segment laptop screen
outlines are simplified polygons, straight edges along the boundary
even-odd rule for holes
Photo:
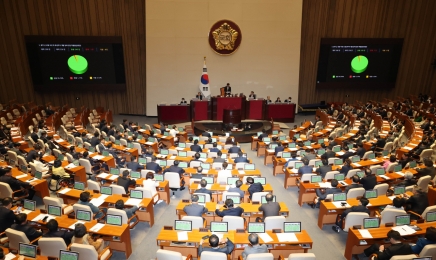
[[[60,154],[59,154],[57,158],[58,160],[63,161],[64,159],[64,155]]]
[[[266,183],[266,177],[253,177],[254,183],[261,183],[263,185],[267,184]]]
[[[26,173],[27,175],[28,171],[27,166],[22,164],[21,166],[20,164],[20,168],[21,172]]]
[[[127,148],[134,148],[134,147],[133,143],[127,143]]]
[[[405,192],[405,186],[397,186],[395,187],[394,188],[394,195],[398,195],[406,193]]]
[[[83,182],[75,181],[74,184],[74,189],[80,190],[84,190],[85,188],[85,184]]]
[[[183,157],[187,157],[187,152],[185,151],[179,151],[178,154],[178,156]]]
[[[345,201],[347,200],[347,196],[346,193],[335,193],[337,194],[333,194],[333,201]]]
[[[359,162],[360,161],[360,157],[358,156],[352,156],[351,159],[352,162],[355,163]]]
[[[410,225],[411,219],[410,220],[410,215],[399,215],[401,216],[396,216],[395,219],[395,225],[397,226],[406,225]]]
[[[143,198],[143,192],[140,190],[131,190],[130,193],[130,198],[141,199]]]
[[[91,215],[92,217],[91,211],[89,211],[77,210],[76,213],[76,219],[86,221],[91,221]]]
[[[283,152],[282,154],[282,158],[291,158],[291,153],[289,152]]]
[[[209,170],[211,167],[211,165],[207,163],[201,163],[201,168],[202,166],[203,170]]]
[[[161,155],[168,155],[169,154],[169,150],[167,149],[161,149],[160,152]]]
[[[402,169],[402,165],[400,164],[394,166],[394,171],[396,172],[400,172]]]
[[[278,130],[273,130],[272,133],[272,135],[277,135],[278,134]]]
[[[227,180],[227,185],[235,185],[236,181],[240,179],[237,177],[228,177]]]
[[[299,156],[302,157],[306,156],[306,152],[304,151],[300,151],[300,152]]]
[[[261,196],[261,204],[266,204],[267,203],[266,198],[266,196]],[[273,202],[276,202],[276,197],[277,196],[273,195]]]
[[[323,165],[322,161],[315,161],[315,167],[318,167]]]
[[[427,212],[426,217],[426,222],[432,222],[436,221],[436,212]]]
[[[122,225],[122,216],[117,215],[107,214],[106,217],[106,224],[120,226]]]
[[[248,164],[248,163],[244,165],[244,170],[255,170],[255,164]]]
[[[48,205],[48,213],[49,215],[60,216],[62,215],[62,211],[61,207],[53,205]]]
[[[334,165],[342,165],[343,163],[343,159],[335,159],[334,161]]]
[[[139,164],[143,164],[143,165],[147,163],[147,162],[146,158],[138,158],[138,162]]]
[[[59,260],[79,260],[79,253],[77,252],[70,251],[60,250]]]
[[[39,179],[40,181],[42,178],[42,172],[36,171],[35,174],[35,178]]]
[[[36,258],[37,254],[37,246],[35,245],[20,243],[19,244],[19,255],[21,255],[32,258]]]
[[[379,223],[380,225],[379,218],[374,217],[376,218],[364,218],[363,223],[363,227],[364,229],[375,228],[379,228]]]
[[[104,156],[109,156],[109,152],[107,151],[103,151],[102,154]]]
[[[301,222],[284,222],[284,233],[288,233],[301,232]]]
[[[110,168],[110,174],[115,175],[119,175],[120,174],[120,170],[117,168]]]
[[[154,177],[155,181],[161,182],[165,179],[164,178],[163,174],[155,174]]]
[[[160,160],[159,162],[159,166],[161,166],[166,167],[167,165],[167,161],[165,160]]]
[[[322,176],[318,175],[312,175],[311,178],[311,183],[317,183],[322,182]]]
[[[33,211],[35,210],[36,206],[36,201],[24,199],[23,207],[28,210]]]
[[[149,137],[148,140],[148,142],[155,142],[155,138],[153,137]]]
[[[142,177],[141,176],[140,172],[135,171],[131,171],[130,173],[130,177],[134,179],[138,179]]]
[[[288,146],[290,148],[296,148],[296,143],[289,143]]]
[[[240,196],[228,195],[226,196],[226,200],[228,199],[232,199],[233,203],[235,204],[239,204],[241,203],[241,199]]]
[[[261,222],[249,222],[248,225],[247,229],[248,233],[265,233],[265,223]]]
[[[298,169],[303,166],[303,162],[295,162],[294,167],[296,169]]]
[[[325,149],[321,148],[322,149],[318,149],[317,152],[318,155],[321,155],[325,154]]]
[[[186,162],[179,162],[178,167],[183,168],[188,168],[188,163]]]
[[[334,146],[332,149],[332,151],[336,153],[339,152],[340,152],[341,148],[338,146]]]
[[[364,176],[364,171],[357,171],[356,174],[359,178],[363,178]]]
[[[100,192],[101,194],[108,195],[112,195],[112,187],[102,186],[101,185]]]
[[[385,172],[384,168],[377,168],[376,171],[376,175],[384,175],[385,173]]]
[[[210,224],[210,231],[213,232],[228,232],[228,222],[219,222],[211,221]]]
[[[334,179],[338,180],[339,181],[343,181],[345,179],[345,175],[340,173],[338,174],[334,174]]]
[[[175,220],[175,230],[178,231],[192,231],[192,221],[182,220]]]
[[[214,177],[202,177],[202,179],[206,180],[207,184],[213,184],[214,182]]]
[[[368,156],[368,159],[375,159],[375,154],[374,153],[370,153]]]
[[[365,192],[365,198],[369,199],[372,198],[377,198],[377,190],[368,190],[366,191]]]

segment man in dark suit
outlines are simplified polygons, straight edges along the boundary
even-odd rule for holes
[[[418,167],[414,170],[416,170],[419,177],[427,176],[431,176],[431,180],[433,180],[435,176],[436,172],[435,168],[434,168],[432,160],[428,158],[424,158],[423,160],[425,167],[426,168],[420,168]]]
[[[203,178],[200,182],[200,186],[201,188],[194,191],[194,193],[202,193],[209,194],[211,199],[212,199],[212,192],[206,188],[207,184],[207,181],[204,179]]]
[[[180,178],[182,178],[185,171],[184,169],[178,166],[180,162],[178,161],[180,160],[175,160],[173,164],[174,165],[172,165],[168,168],[163,171],[163,175],[164,174],[167,172],[175,172],[179,174]]]
[[[365,169],[365,177],[364,177],[360,180],[360,184],[362,184],[364,189],[367,190],[372,190],[377,183],[377,177],[374,175],[373,175],[371,170],[369,169]]]
[[[297,157],[297,153],[295,152],[291,152],[291,158],[287,161],[283,167],[284,170],[288,167],[289,163],[295,161],[300,161],[295,157]]]
[[[309,160],[305,158],[303,158],[302,161],[304,165],[298,169],[298,174],[307,174],[312,173],[313,169],[313,167],[311,166],[309,166]]]
[[[226,199],[225,203],[224,208],[223,210],[216,209],[215,211],[216,215],[221,216],[219,217],[230,216],[241,216],[244,211],[244,209],[240,207],[239,206],[235,208],[232,199]]]
[[[115,130],[115,125],[111,125],[107,133],[108,136],[115,136],[116,128]]]
[[[95,132],[93,137],[91,138],[90,142],[91,146],[96,147],[99,143],[100,142],[99,133],[97,132]]]
[[[281,209],[280,205],[278,202],[274,202],[273,200],[274,196],[271,194],[267,194],[265,197],[265,199],[267,203],[266,204],[262,204],[258,209],[259,211],[263,212],[263,218],[261,222],[267,217],[274,216],[279,216],[279,213]]]
[[[213,145],[213,147],[209,149],[209,152],[216,152],[220,151],[217,147],[217,143],[215,142],[211,145]]]
[[[425,140],[426,141],[422,141],[422,142],[418,147],[418,148],[415,152],[416,155],[420,155],[421,154],[423,150],[428,149],[430,149],[430,147],[429,143]]]
[[[217,152],[217,157],[213,159],[214,164],[215,163],[218,162],[222,162],[222,163],[226,162],[224,158],[220,157],[222,156],[222,152],[220,151]]]
[[[332,188],[326,189],[324,193],[321,190],[323,189],[316,189],[317,201],[316,205],[313,205],[317,208],[319,208],[320,202],[322,200],[326,200],[324,199],[328,196],[326,195],[333,194],[342,193],[342,190],[339,188],[337,188],[338,184],[338,182],[336,179],[332,179],[334,180],[331,180],[331,184]]]
[[[323,165],[316,169],[316,172],[323,177],[321,178],[324,179],[327,172],[332,171],[332,166],[328,164],[328,160],[327,159],[323,159],[321,160]]]
[[[348,193],[348,191],[354,188],[360,188],[364,186],[358,182],[360,182],[360,180],[359,176],[355,175],[351,178],[352,180],[352,184],[348,185],[345,190],[346,193]]]
[[[129,178],[129,172],[128,170],[124,170],[122,173],[122,176],[118,177],[117,180],[117,185],[124,187],[126,193],[127,195],[128,191],[129,186],[134,186],[136,185],[136,181]]]
[[[394,230],[390,230],[387,234],[387,237],[391,244],[387,249],[384,245],[380,245],[376,243],[372,245],[368,248],[364,250],[365,256],[370,256],[375,253],[377,255],[372,259],[377,260],[388,260],[397,255],[405,255],[414,254],[409,243],[402,243],[403,240],[399,232]]]
[[[229,83],[226,83],[228,84],[224,87],[224,91],[226,95],[231,94],[232,90],[231,92],[231,87]]]
[[[351,163],[352,163],[350,159],[346,159],[343,166],[342,167],[340,171],[340,173],[344,174],[346,176],[349,171],[353,169],[351,165]]]
[[[33,150],[29,151],[26,157],[26,161],[27,163],[34,162],[32,161],[36,158],[36,154],[39,154],[41,149],[40,145],[39,144],[35,144],[33,148],[34,148]]]
[[[33,186],[29,183],[27,182],[23,182],[12,177],[12,173],[11,168],[5,167],[7,168],[0,169],[0,182],[7,183],[10,187],[12,191],[20,191],[16,193],[15,192],[14,196],[23,196],[27,193],[28,194],[27,199],[32,199],[35,193],[35,190],[33,190]]]
[[[193,162],[197,161],[202,162],[200,159],[200,153],[198,152],[194,155],[194,159],[193,159],[189,162]],[[192,167],[191,164],[190,167]]]
[[[16,218],[14,213],[11,209],[12,205],[12,198],[8,197],[7,197],[2,200],[2,206],[0,206],[0,232],[4,232],[6,229],[11,227],[14,223]]]
[[[39,137],[37,133],[38,133],[38,129],[39,128],[35,127],[34,126],[33,131],[30,136],[30,137],[36,144],[38,141]]]
[[[154,156],[152,156],[152,162],[148,162],[146,165],[146,169],[148,170],[152,170],[156,173],[160,172],[162,169],[159,164],[158,164],[155,162],[157,158]]]
[[[183,209],[183,210],[187,215],[188,216],[195,216],[202,217],[203,214],[207,212],[207,210],[203,205],[199,205],[198,202],[199,198],[198,195],[193,194],[191,197],[191,199],[192,203],[190,205],[186,205]]]
[[[238,163],[243,162],[249,163],[249,160],[245,157],[243,157],[243,154],[241,150],[238,154],[238,158],[237,156],[234,160],[234,163]]]
[[[261,142],[264,137],[268,137],[268,135],[265,129],[262,129],[262,135],[261,133],[258,137],[259,142],[260,140]]]
[[[306,149],[305,153],[306,151],[306,153],[304,157],[303,158],[303,159],[307,159],[309,161],[313,159],[316,159],[316,155],[314,150],[308,149]]]
[[[228,190],[228,192],[235,192],[239,193],[240,197],[243,198],[245,194],[246,193],[239,188],[242,186],[243,182],[241,180],[237,180],[235,183],[235,187],[230,187]]]
[[[202,239],[201,239],[199,244],[198,255],[201,256],[202,251],[208,251],[213,252],[224,253],[228,255],[231,254],[234,248],[234,243],[233,245],[232,241],[227,238],[223,240],[221,244],[223,244],[225,240],[225,245],[226,246],[220,247],[220,242],[218,236],[214,234],[209,237],[209,247],[203,247],[202,245],[204,240]]]
[[[202,150],[201,146],[198,145],[198,140],[196,140],[198,139],[194,140],[194,143],[195,144],[191,145],[190,150],[193,151],[198,152],[196,153],[202,152]]]
[[[358,147],[356,151],[356,155],[357,155],[361,158],[363,157],[366,152],[365,148],[363,147],[363,143],[359,142],[358,144],[357,142],[357,147]]]
[[[331,151],[333,147],[337,145],[338,145],[335,141],[333,137],[329,137],[328,139],[329,143],[328,147]]]
[[[256,93],[255,95],[254,91],[251,91],[249,96],[247,97],[251,98],[256,99]]]
[[[42,235],[42,232],[35,229],[32,225],[28,224],[27,218],[27,214],[23,213],[21,213],[16,216],[16,223],[11,226],[12,229],[23,232],[29,240],[29,241],[33,241],[34,240]]]
[[[276,147],[275,148],[275,155],[276,157],[279,152],[282,152],[286,149],[282,146],[281,142],[278,142]]]
[[[137,157],[135,156],[131,156],[131,161],[129,162],[127,162],[126,166],[127,168],[132,170],[133,171],[137,171],[141,169],[144,169],[144,166],[138,163]]]
[[[344,211],[340,216],[340,218],[337,218],[335,226],[332,226],[333,231],[339,232],[342,228],[343,226],[343,222],[347,215],[351,212],[362,212],[370,214],[370,212],[367,206],[369,202],[370,201],[366,198],[362,197],[360,200],[359,205],[355,206],[353,206],[350,208]]]
[[[19,149],[21,145],[21,143],[17,142],[15,143],[13,143],[13,148],[10,149],[10,151],[14,151],[17,155],[25,157],[25,156]]]
[[[187,104],[187,101],[183,98],[182,98],[180,103],[178,104],[182,105]]]
[[[229,148],[228,153],[239,153],[241,151],[240,147],[238,147],[236,143],[233,143],[233,146]]]
[[[354,155],[354,153],[350,151],[349,152],[349,148],[348,146],[344,146],[345,153],[340,157],[344,160],[345,160]]]
[[[412,211],[416,213],[421,215],[428,206],[428,202],[427,193],[423,191],[420,187],[415,187],[414,190],[414,195],[410,196],[406,194],[404,194],[404,203],[406,204],[405,209],[407,211]],[[414,214],[410,214],[412,219],[419,219],[419,217]]]
[[[74,232],[70,232],[65,230],[58,230],[58,222],[54,219],[50,219],[52,220],[48,221],[46,226],[48,230],[48,232],[42,235],[43,237],[50,238],[62,238],[67,246],[68,245],[72,242],[71,241],[72,237],[74,236]]]
[[[202,100],[203,96],[201,93],[202,92],[198,92],[195,98],[199,100]]]
[[[262,192],[264,189],[263,185],[260,183],[259,182],[255,183],[254,184],[254,179],[252,177],[248,177],[246,180],[248,185],[249,185],[248,189],[250,201],[252,199],[252,195],[256,192]]]

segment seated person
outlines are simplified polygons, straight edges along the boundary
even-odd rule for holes
[[[7,167],[5,168],[0,168],[0,182],[7,183],[10,187],[12,191],[16,192],[13,196],[18,197],[25,196],[27,193],[27,199],[32,199],[35,193],[35,191],[31,183],[21,181],[13,177],[12,176],[12,172],[11,168]]]
[[[391,259],[394,255],[408,255],[413,253],[411,246],[407,243],[403,243],[403,240],[399,232],[394,230],[390,230],[387,234],[387,238],[388,238],[391,244],[389,247],[385,248],[385,246],[377,244],[378,243],[373,244],[368,248],[364,250],[365,255],[369,257],[373,254],[377,254],[372,260],[387,260]]]
[[[158,187],[160,183],[154,180],[154,175],[152,172],[148,172],[147,174],[146,172],[146,177],[142,184],[143,188],[148,188],[151,192],[153,197],[157,192],[156,187]],[[155,203],[158,202],[159,197],[154,197],[154,200]]]
[[[281,103],[281,101],[280,97],[277,97],[276,101],[274,102],[277,103]]]
[[[264,189],[262,184],[258,182],[256,183],[254,183],[254,179],[251,177],[249,177],[245,180],[247,181],[247,185],[249,185],[248,191],[250,195],[249,194],[250,201],[252,198],[253,193],[258,192],[262,192]]]
[[[127,162],[126,167],[127,168],[133,171],[137,171],[145,168],[144,167],[144,166],[138,163],[138,158],[135,156],[131,156],[131,161],[129,162]]]
[[[201,239],[199,244],[198,255],[201,256],[202,252],[205,251],[224,253],[228,255],[231,254],[234,248],[234,243],[233,245],[232,241],[227,238],[225,240],[221,241],[221,244],[225,244],[226,245],[222,247],[218,246],[220,245],[219,237],[217,235],[213,234],[209,237],[209,247],[203,247],[202,245],[204,241],[205,240]]]
[[[433,161],[432,160],[428,158],[424,158],[423,161],[425,168],[420,168],[418,167],[414,169],[417,171],[417,176],[421,177],[426,176],[430,176],[431,178],[431,180],[433,180],[436,174],[436,170],[433,165]]]
[[[280,205],[278,202],[274,202],[273,200],[274,196],[270,193],[265,196],[266,203],[261,205],[258,209],[259,211],[263,212],[263,219],[258,219],[262,221],[256,221],[259,222],[263,222],[266,217],[275,216],[279,216],[279,213],[281,209]]]
[[[191,179],[202,179],[203,175],[202,173],[203,169],[200,165],[198,168],[197,166],[197,173],[195,173],[191,174]]]
[[[316,170],[316,174],[317,173],[322,176],[322,179],[325,179],[326,173],[332,171],[332,165],[329,165],[327,159],[321,159],[321,161],[323,165],[319,166]]]
[[[267,247],[266,244],[260,245],[259,243],[259,239],[258,234],[254,233],[250,233],[248,237],[248,241],[250,242],[250,245],[245,247],[243,253],[242,251],[242,256],[244,260],[246,259],[248,255],[252,254],[263,253],[267,253],[269,252]]]
[[[307,174],[312,173],[313,169],[313,167],[311,166],[309,166],[309,160],[305,158],[303,158],[302,161],[304,165],[298,169],[298,174]]]
[[[235,183],[235,187],[230,187],[228,190],[228,192],[235,192],[239,193],[241,198],[243,198],[245,193],[239,188],[242,186],[243,182],[241,180],[237,180]]]
[[[426,232],[424,237],[419,237],[415,245],[411,245],[413,246],[411,248],[414,254],[420,254],[423,248],[427,245],[432,244],[436,244],[436,228],[434,227],[427,227]]]
[[[284,102],[287,103],[291,103],[292,101],[291,102],[292,98],[293,97],[288,97],[287,100],[286,98]]]
[[[387,170],[391,164],[396,162],[396,157],[395,155],[391,155],[389,158],[389,160],[385,160],[383,164],[383,168],[384,168],[386,172]]]
[[[270,96],[267,96],[267,100],[266,98],[267,103],[272,103],[272,99],[271,101]]]
[[[417,180],[414,179],[414,175],[411,172],[407,171],[404,175],[404,180],[397,184],[396,186],[406,186],[404,187],[416,185],[417,181]]]
[[[275,151],[274,151],[275,153],[275,155],[276,157],[279,152],[283,152],[285,149],[282,145],[280,141],[277,143],[277,147],[275,147]]]
[[[234,158],[234,163],[238,163],[242,162],[249,163],[249,161],[245,156],[244,158],[243,154],[242,151],[238,152],[238,157]]]
[[[256,93],[255,95],[254,91],[251,91],[249,96],[247,97],[251,98],[256,99]]]
[[[238,206],[235,209],[234,204],[232,199],[226,199],[225,203],[224,208],[223,210],[216,209],[215,214],[221,217],[228,216],[241,216],[244,211],[244,209]]]
[[[87,245],[92,245],[99,254],[104,248],[104,241],[101,237],[95,240],[87,233],[87,229],[85,225],[79,223],[75,225],[74,235],[71,242],[74,243],[82,244]]]
[[[402,198],[396,197],[393,200],[393,205],[387,205],[384,209],[384,210],[387,209],[393,209],[404,210],[403,204],[404,206],[404,200]]]
[[[183,173],[185,173],[185,170],[182,168],[178,166],[180,162],[179,160],[175,160],[173,164],[174,165],[172,165],[168,168],[163,171],[163,175],[164,174],[167,172],[175,172],[179,174],[180,178],[184,177],[183,176]]]
[[[372,190],[375,186],[377,183],[377,177],[373,174],[372,173],[371,169],[367,168],[366,170],[365,168],[365,176],[360,180],[360,184],[362,184],[365,190]]]
[[[130,219],[135,213],[138,209],[138,206],[135,206],[127,208],[124,207],[124,201],[121,199],[119,199],[115,204],[115,208],[119,210],[124,210],[122,211],[126,212],[127,218]],[[135,222],[136,222],[136,218],[134,218],[130,221]],[[138,205],[141,206],[141,205],[142,204]]]
[[[201,146],[198,145],[198,139],[197,139],[193,141],[195,142],[193,143],[195,144],[191,145],[190,150],[193,151],[198,152],[196,153],[202,152],[202,150]]]
[[[117,179],[117,185],[122,186],[125,190],[126,194],[130,193],[129,192],[129,186],[134,186],[136,185],[136,181],[129,178],[129,172],[128,170],[124,170],[122,173],[122,176],[119,176]]]
[[[345,190],[346,193],[348,193],[351,189],[356,188],[360,188],[364,186],[358,182],[360,182],[360,179],[358,175],[354,175],[351,179],[352,180],[352,184],[348,185]]]
[[[187,101],[183,98],[182,97],[180,104],[187,104]]]
[[[62,166],[62,162],[60,160],[56,159],[54,162],[52,170],[53,175],[55,175],[61,178],[70,178],[70,175],[66,172]]]
[[[331,184],[332,188],[327,189],[316,189],[316,192],[317,198],[315,198],[315,201],[316,205],[312,205],[313,208],[314,206],[319,209],[320,201],[325,200],[326,196],[330,194],[342,193],[342,189],[336,187],[338,186],[338,182],[336,179],[332,179],[334,180],[331,180]],[[324,190],[324,192],[322,191]]]
[[[200,182],[200,186],[201,188],[194,191],[194,193],[203,193],[208,194],[210,195],[210,199],[212,199],[212,192],[206,188],[207,184],[207,181],[204,179],[203,178]]]
[[[357,206],[352,206],[351,208],[347,209],[337,218],[336,225],[334,226],[332,226],[333,231],[339,232],[342,228],[343,226],[343,222],[347,215],[352,212],[362,212],[370,214],[370,212],[367,206],[369,202],[370,201],[366,198],[362,197],[361,199],[360,197],[359,205]]]
[[[64,230],[58,230],[58,222],[54,219],[52,219],[48,221],[46,226],[48,230],[48,232],[42,235],[43,237],[52,238],[62,238],[67,246],[71,243],[71,240],[74,235],[74,232],[72,232]]]
[[[351,165],[352,161],[348,158],[346,158],[344,163],[340,171],[340,173],[344,174],[346,176],[349,171],[353,169],[353,167]]]
[[[104,215],[104,213],[100,211],[100,209],[96,206],[89,202],[90,198],[90,194],[88,191],[84,191],[82,192],[81,193],[79,199],[77,202],[77,204],[89,206],[93,214],[96,214],[94,218],[97,219],[99,219],[103,217]],[[105,209],[101,209],[104,211],[105,211]]]
[[[194,155],[194,159],[191,160],[190,163],[195,161],[202,162],[200,159],[200,157],[201,157],[199,152],[196,152]],[[192,167],[191,164],[190,167]]]
[[[306,154],[302,159],[303,162],[303,159],[307,159],[309,161],[313,159],[316,159],[316,156],[315,151],[310,149],[306,149]]]
[[[187,215],[188,216],[195,216],[202,217],[202,215],[208,211],[203,205],[200,205],[198,204],[199,196],[194,194],[192,195],[191,196],[191,204],[187,205],[183,208],[183,210]]]
[[[13,200],[9,197],[3,198],[1,207],[0,205],[0,233],[5,231],[7,228],[11,228],[11,227],[15,222],[16,217],[14,213],[11,209]]]
[[[217,143],[215,141],[212,145],[213,147],[209,149],[209,152],[216,152],[216,153],[220,151],[217,147]]]
[[[428,202],[427,193],[421,188],[417,186],[415,186],[413,191],[413,195],[412,196],[406,195],[408,194],[403,194],[404,198],[405,208],[406,211],[412,211],[420,215],[421,215],[428,206]],[[409,214],[411,215],[411,219],[418,219],[421,218],[414,214]]]
[[[16,223],[11,226],[12,229],[23,232],[29,240],[29,241],[33,241],[34,240],[42,235],[42,233],[40,230],[36,230],[33,226],[28,223],[27,218],[27,214],[23,213],[21,213],[16,216]],[[37,243],[38,242],[34,243],[37,244]]]
[[[237,143],[233,143],[233,146],[229,148],[228,153],[239,153],[241,151],[240,147],[237,146]]]
[[[284,171],[288,166],[289,164],[289,162],[296,161],[300,161],[295,157],[297,157],[297,153],[295,152],[291,152],[291,158],[287,161],[283,167]]]
[[[146,170],[151,170],[155,172],[156,173],[160,172],[162,169],[160,165],[156,163],[157,158],[153,154],[152,159],[152,161],[147,163],[146,166]]]

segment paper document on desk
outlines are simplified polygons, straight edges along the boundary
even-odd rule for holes
[[[395,196],[388,196],[389,199],[392,200],[397,197]]]
[[[312,146],[308,145],[310,146],[306,146],[307,149],[312,149]]]
[[[299,149],[295,148],[289,148],[290,151],[297,151]]]
[[[340,156],[341,156],[345,153],[343,152],[337,152],[336,154]]]
[[[266,233],[260,233],[258,234],[261,239],[262,239],[264,243],[267,243],[274,240]]]
[[[66,141],[61,138],[54,140],[57,142],[62,142]]]
[[[72,189],[68,188],[65,188],[63,189],[57,193],[64,194],[70,191]]]
[[[77,224],[81,223],[79,224],[85,224],[85,222],[83,221],[78,221],[76,222],[69,227],[69,229],[70,229],[74,230],[76,225]]]
[[[396,174],[403,176],[404,176],[404,173],[402,172],[396,172]]]
[[[55,219],[55,216],[53,216],[46,214],[39,214],[38,216],[31,220],[34,222],[37,222],[45,218],[46,217],[47,217],[46,222],[47,222],[52,219]]]
[[[383,179],[387,180],[391,179],[387,176],[383,175],[379,175],[379,177],[383,178]]]
[[[105,178],[109,176],[110,175],[106,173],[102,173],[96,176],[99,178]]]
[[[404,226],[397,226],[392,228],[392,230],[398,231],[399,232],[401,236],[410,235],[416,233],[416,231],[410,227],[406,225],[402,225]]]
[[[184,241],[188,240],[188,235],[187,231],[179,231],[181,232],[177,232],[178,240],[179,241]]]
[[[273,149],[267,149],[266,151],[269,153],[273,153],[276,151]]]
[[[379,160],[377,159],[371,159],[372,162],[379,162]]]
[[[103,200],[103,201],[107,199],[109,196],[110,195],[101,194],[98,199]]]
[[[99,198],[95,198],[91,200],[90,203],[96,206],[97,207],[98,207],[104,203],[104,200],[103,200]]]
[[[146,145],[153,145],[153,142],[145,142]]]
[[[176,147],[175,149],[181,151],[182,151],[186,148],[179,147]]]
[[[127,205],[131,205],[140,207],[139,206],[139,205],[142,201],[142,199],[129,198],[125,203]]]
[[[106,157],[101,155],[97,155],[91,158],[95,160],[100,160]]]
[[[411,150],[414,148],[412,147],[405,146],[404,148],[403,146],[404,149]]]
[[[329,182],[322,182],[318,183],[321,188],[332,188],[331,183]]]
[[[243,170],[238,170],[238,173],[241,174],[245,174],[245,171]]]
[[[354,163],[354,166],[359,167],[360,167],[362,166],[358,163]]]
[[[372,238],[374,237],[370,234],[369,230],[365,229],[360,229],[358,230],[360,234],[363,238]]]
[[[118,178],[120,176],[116,175],[113,175],[109,177],[110,180],[114,180]]]
[[[69,164],[63,168],[70,169],[77,167],[72,163]]]
[[[18,176],[14,177],[17,179],[23,178],[29,176],[27,174],[23,174]]]
[[[350,208],[350,205],[347,203],[346,202],[344,206],[342,206],[342,202],[340,201],[335,201],[337,202],[332,202],[332,204],[334,204],[336,208]]]
[[[298,239],[294,233],[276,233],[277,237],[280,243],[281,242],[298,242]]]
[[[95,225],[91,228],[90,227],[90,231],[94,232],[98,232],[99,230],[105,226],[105,224],[99,223],[98,223]]]
[[[13,253],[8,253],[7,256],[6,254],[4,259],[7,260],[11,260],[17,257],[15,256],[17,255],[11,254]]]
[[[295,174],[299,173],[298,172],[298,169],[291,169],[290,171]]]

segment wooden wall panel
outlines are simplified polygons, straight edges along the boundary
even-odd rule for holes
[[[386,97],[394,98],[398,96],[405,96],[422,92],[436,96],[436,70],[431,65],[436,56],[436,1],[432,0],[352,0],[304,0],[303,5],[300,71],[299,104],[317,103],[322,100],[331,101],[353,102],[357,100],[381,100]],[[320,43],[320,38],[404,38],[403,50],[397,80],[396,87],[389,90],[348,89],[344,88],[332,89],[319,89],[315,87]]]
[[[44,104],[50,102],[56,105],[68,104],[74,107],[86,106],[92,108],[98,106],[112,109],[116,113],[145,114],[145,106],[146,94],[145,87],[146,81],[145,60],[145,0],[139,0],[46,0],[2,0],[0,4],[0,51],[2,58],[0,58],[0,102],[4,103],[12,99],[24,102],[34,101],[38,104]],[[42,94],[34,91],[31,80],[24,40],[24,35],[122,36],[123,40],[127,91],[98,92],[92,91],[80,93],[69,92],[49,93]],[[80,96],[80,100],[75,99]]]

